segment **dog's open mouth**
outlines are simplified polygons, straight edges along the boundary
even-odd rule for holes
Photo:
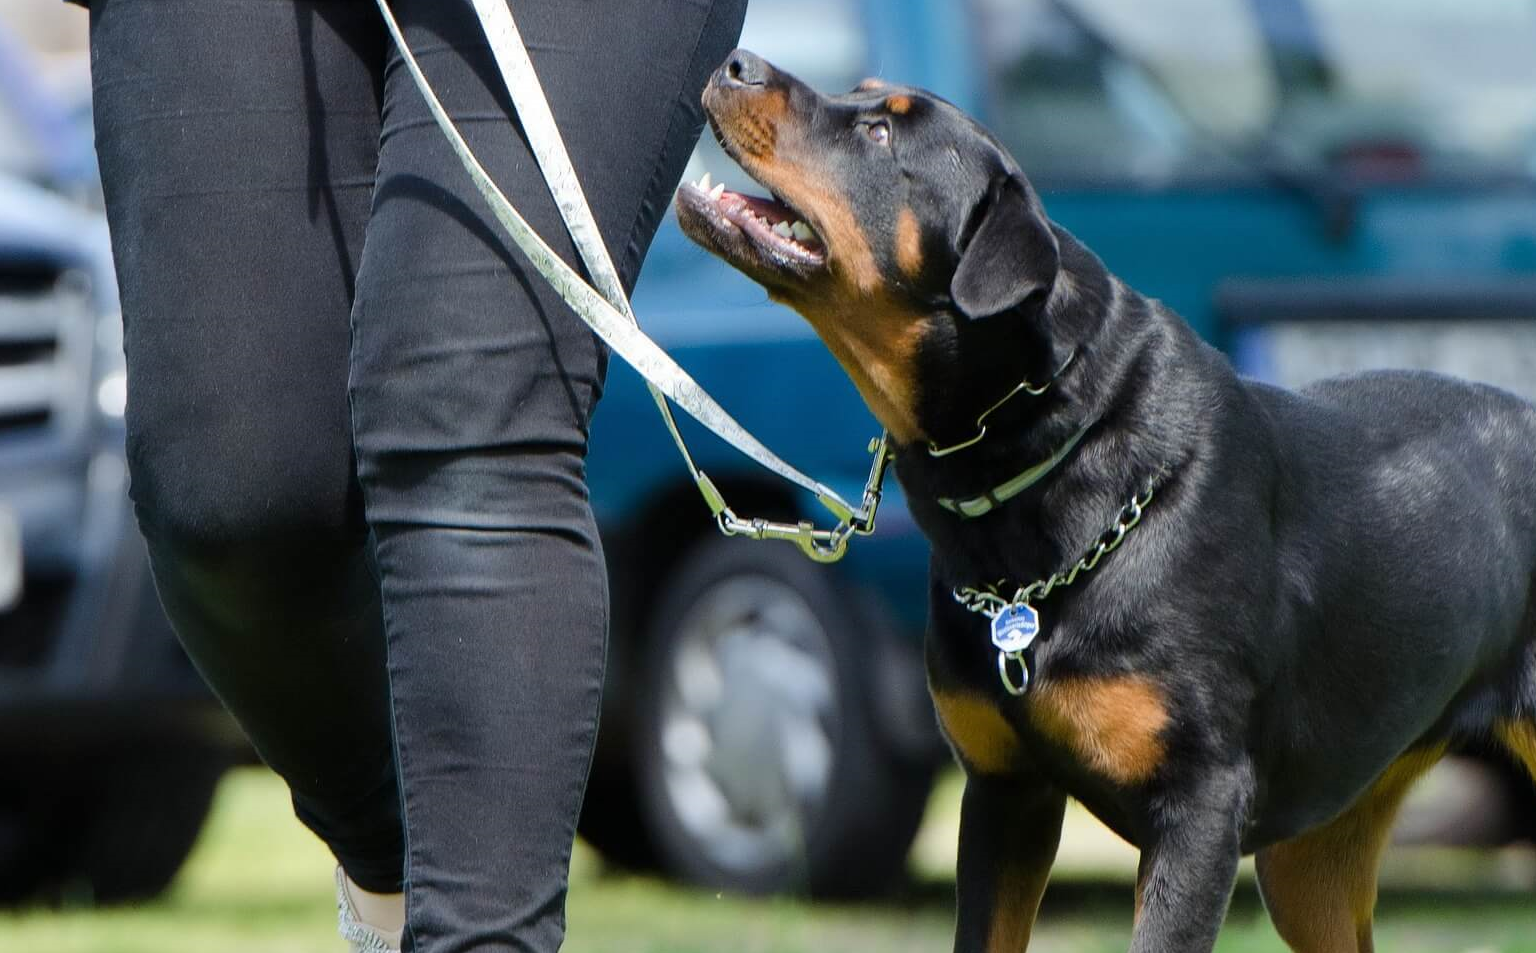
[[[680,223],[685,233],[735,266],[751,273],[763,270],[807,276],[826,264],[826,247],[820,236],[798,211],[776,198],[754,197],[726,190],[724,185],[712,185],[707,173],[696,183],[685,183],[679,189],[676,203]]]

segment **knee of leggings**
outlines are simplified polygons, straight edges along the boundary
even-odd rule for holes
[[[247,551],[269,553],[303,546],[318,552],[337,545],[354,546],[364,533],[361,503],[348,451],[328,460],[302,447],[268,447],[129,441],[130,491],[142,532],[153,544],[184,556],[216,555],[223,559]]]

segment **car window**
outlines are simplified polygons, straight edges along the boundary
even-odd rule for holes
[[[821,91],[845,91],[868,74],[869,51],[860,20],[859,0],[773,0],[749,4],[740,42],[741,47],[749,49]],[[721,150],[707,127],[684,175],[688,181],[695,181],[707,171],[716,182],[725,182],[730,189],[752,191],[751,181]]]
[[[1536,0],[1309,0],[1318,67],[1290,90],[1276,124],[1276,135],[1306,162],[1393,165],[1401,177],[1531,176],[1536,167]]]
[[[1028,173],[1048,184],[1084,180],[1124,184],[1250,176],[1282,169],[1408,180],[1536,173],[1536,0],[1083,0],[972,0],[976,31],[987,68],[993,123]]]
[[[1224,140],[1251,134],[1271,108],[1276,95],[1247,0],[1148,0],[1130,4],[1115,0],[972,0],[976,34],[986,66],[991,122],[1028,174],[1041,182],[1134,180],[1153,183],[1166,179],[1231,175],[1240,168],[1223,150]]]

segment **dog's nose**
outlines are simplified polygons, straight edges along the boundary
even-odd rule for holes
[[[737,49],[730,54],[717,72],[717,82],[723,87],[759,87],[764,86],[771,75],[773,68],[762,58],[745,49]]]

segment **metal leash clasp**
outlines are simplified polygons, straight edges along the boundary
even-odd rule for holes
[[[757,518],[748,520],[738,517],[725,502],[723,497],[704,473],[698,470],[700,489],[715,515],[718,527],[724,535],[760,540],[782,540],[794,543],[805,556],[818,563],[836,562],[845,555],[849,541],[855,535],[868,535],[874,532],[876,515],[883,495],[883,480],[890,458],[887,434],[883,434],[870,442],[869,450],[874,456],[859,507],[852,511],[839,497],[821,494],[817,500],[840,520],[831,530],[817,529],[811,521],[805,520],[793,524]]]

